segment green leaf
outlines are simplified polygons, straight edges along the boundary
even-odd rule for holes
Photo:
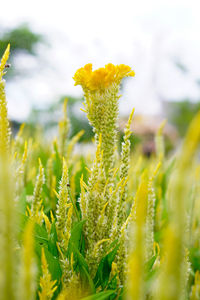
[[[38,259],[38,262],[41,269],[41,251],[42,247],[44,248],[46,260],[47,260],[49,272],[50,272],[53,280],[57,280],[59,282],[61,278],[62,274],[61,268],[59,263],[59,259],[58,258],[53,256],[52,253],[50,253],[48,249],[48,245],[42,245],[36,241],[36,243],[35,248]],[[40,271],[41,273],[41,270]]]
[[[82,220],[82,221],[75,223],[75,224],[72,229],[71,234],[69,241],[68,248],[68,257],[70,258],[73,251],[73,247],[80,251],[82,239],[82,229],[85,222],[85,220]]]
[[[189,253],[190,260],[192,267],[192,268],[194,271],[195,272],[199,270],[200,270],[200,249],[198,248],[194,248],[194,247],[190,249],[190,255]]]
[[[103,257],[99,265],[94,281],[96,288],[100,286],[104,289],[107,285],[109,280],[111,270],[112,262],[113,262],[117,252],[119,245],[118,243],[113,250],[109,252],[106,256]],[[110,246],[112,246],[118,242],[116,241]]]
[[[81,277],[88,282],[89,285],[92,292],[93,293],[97,292],[96,291],[94,283],[90,275],[89,274],[89,269],[84,257],[83,256],[76,247],[72,244],[73,253],[76,255],[78,263],[79,269],[80,269]]]
[[[48,264],[49,270],[52,276],[52,279],[55,280],[59,281],[62,275],[62,273],[61,268],[59,263],[59,259],[55,257],[49,252],[47,248],[45,248],[45,256]]]
[[[118,286],[117,274],[115,274],[115,276],[111,278],[111,279],[108,284],[107,288],[109,289],[116,290]]]
[[[34,225],[34,232],[36,241],[37,241],[41,244],[45,244],[43,243],[47,244],[48,242],[48,236],[47,232],[45,228],[36,223]]]
[[[147,273],[151,271],[152,268],[157,257],[157,255],[156,255],[152,257],[145,263],[145,269]]]
[[[19,211],[24,214],[25,214],[26,210],[26,189],[24,188],[19,198],[18,205]]]
[[[35,223],[34,226],[34,236],[36,241],[40,244],[47,244],[48,242],[48,235],[45,228],[44,227],[39,225],[40,224]],[[19,230],[19,240],[21,240],[26,224],[30,219],[29,217],[19,212],[16,212],[18,215],[19,224],[18,222]]]
[[[109,291],[104,291],[94,295],[92,295],[82,299],[83,300],[108,300],[110,296],[115,294],[115,291],[109,290],[111,291],[107,290]]]
[[[29,183],[28,181],[25,188],[26,190],[26,195],[33,195],[34,187],[34,186],[32,182],[33,181],[29,181]]]
[[[56,242],[57,244],[57,233],[56,231],[55,220],[51,226],[51,230],[49,239],[48,244],[48,249],[52,254],[53,255],[57,257],[59,256],[58,253],[57,246]]]

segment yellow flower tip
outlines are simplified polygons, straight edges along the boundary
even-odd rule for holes
[[[6,63],[9,57],[10,53],[10,45],[9,43],[4,53],[2,58],[2,62],[5,62]]]
[[[1,79],[2,77],[5,73],[3,72],[5,68],[6,64],[10,54],[10,45],[9,43],[2,57],[0,65],[0,75]]]
[[[115,83],[116,84],[120,84],[121,80],[126,77],[135,76],[135,74],[133,70],[128,66],[123,64],[117,65],[116,66],[110,63],[103,68],[100,68],[94,71],[92,71],[92,64],[88,64],[86,65],[82,68],[78,69],[73,78],[75,82],[75,85],[80,85],[85,89],[92,91],[99,90],[97,89],[103,90],[107,88],[111,85]]]

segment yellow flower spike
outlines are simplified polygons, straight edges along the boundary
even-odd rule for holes
[[[152,172],[152,174],[149,179],[148,184],[148,202],[147,209],[146,228],[146,258],[147,262],[153,255],[154,235],[154,227],[155,211],[155,207],[156,197],[154,189],[154,180],[161,166],[161,164],[159,161],[157,165],[156,164],[156,169],[154,166],[154,170],[150,170],[150,175]]]
[[[101,211],[100,214],[97,224],[97,230],[96,230],[99,235],[101,235],[102,231],[106,230],[105,226],[103,226],[105,219],[105,211],[108,204],[108,202],[106,202]]]
[[[17,134],[16,139],[19,139],[22,135],[24,130],[25,124],[26,123],[22,123],[20,126],[19,130]]]
[[[107,189],[108,183],[108,179],[105,184],[103,192],[103,195],[104,197]],[[110,194],[112,193],[112,188],[109,190]]]
[[[134,244],[135,246],[131,255],[130,255],[128,267],[128,288],[129,292],[128,299],[133,300],[131,299],[137,300],[144,299],[145,292],[144,291],[145,261],[145,248],[144,250],[145,242],[145,221],[147,214],[148,189],[148,184],[147,171],[145,170],[142,176],[141,182],[136,195],[136,217],[133,230],[134,236]]]
[[[24,151],[22,159],[22,164],[26,164],[25,163],[27,159],[28,151],[28,145],[26,140],[24,146]]]
[[[58,238],[59,243],[63,244],[63,240],[62,236],[64,232],[65,228],[66,220],[67,216],[66,207],[70,202],[69,191],[68,193],[67,185],[69,184],[68,169],[67,164],[64,158],[63,159],[63,166],[62,175],[59,188],[59,194],[56,193],[58,200],[56,212],[56,227]]]
[[[60,247],[58,242],[56,242],[57,248],[62,260],[64,260],[64,256],[62,251]]]
[[[199,145],[200,139],[200,110],[193,119],[188,129],[186,136],[184,140],[182,152],[179,158],[179,162],[181,166],[182,170],[188,168],[191,162],[191,158],[194,155],[198,145]]]
[[[156,167],[156,168],[153,173],[152,180],[155,178],[158,173],[158,172],[160,169],[162,165],[162,164],[163,163],[159,162]]]
[[[88,190],[88,186],[87,185],[83,180],[83,178],[81,178],[80,182],[82,187],[87,191]]]
[[[4,70],[6,63],[9,57],[10,46],[9,44],[1,60],[0,69],[0,154],[3,155],[7,155],[10,147],[10,133],[11,135],[10,128],[8,118],[7,108],[7,104],[5,92],[5,80],[3,80]]]
[[[112,187],[109,188],[110,197],[107,211],[108,210],[107,214],[108,218],[107,226],[108,230],[111,230],[111,234],[113,239],[117,238],[116,237],[116,231],[119,235],[119,232],[115,226],[113,226],[113,223],[117,222],[118,218],[117,219],[117,214],[116,207],[118,206],[119,194],[124,182],[124,178],[122,178],[120,182],[119,182],[113,191]]]
[[[159,127],[159,128],[156,134],[155,140],[156,148],[156,152],[159,159],[161,162],[164,158],[165,152],[165,146],[163,132],[165,126],[167,122],[166,118],[165,120],[163,120]]]
[[[114,168],[113,171],[113,177],[114,179],[117,175],[118,170],[119,172],[119,168]]]
[[[45,180],[44,171],[44,169],[41,162],[40,158],[38,159],[39,163],[39,171],[37,176],[34,190],[33,195],[33,199],[31,205],[31,215],[35,220],[35,218],[39,220],[40,220],[41,215],[40,211],[42,202],[41,198],[42,190]]]
[[[15,280],[16,270],[18,258],[16,251],[14,250],[17,245],[17,241],[18,233],[17,229],[18,223],[18,218],[16,204],[14,197],[14,177],[10,165],[10,161],[3,156],[0,155],[0,229],[0,243],[1,247],[0,262],[0,288],[1,290],[0,299],[15,299],[15,291],[16,289],[15,284]]]
[[[55,220],[52,210],[50,212],[51,223],[53,224]]]
[[[42,206],[42,204],[43,200],[41,200],[38,205],[36,212],[34,216],[32,214],[32,217],[36,223],[41,224],[43,220],[43,214],[44,206]]]
[[[97,261],[94,255],[94,245],[103,239],[112,236],[116,236],[112,229],[115,221],[115,212],[118,205],[121,189],[125,189],[125,187],[120,187],[119,191],[116,191],[116,198],[113,197],[116,188],[115,183],[116,179],[115,177],[116,171],[115,160],[115,156],[117,149],[117,123],[119,107],[119,96],[120,82],[124,77],[133,76],[134,73],[129,66],[108,64],[104,67],[93,71],[91,63],[78,70],[74,75],[75,85],[81,85],[83,89],[85,100],[84,110],[86,111],[89,122],[92,127],[95,134],[96,152],[96,157],[88,182],[88,189],[86,192],[86,221],[84,229],[87,237],[88,250],[86,258],[91,274],[95,274],[96,271]],[[101,213],[105,203],[108,203],[105,212],[103,209],[103,216]],[[104,249],[107,245],[102,244],[99,253]],[[99,255],[99,260],[102,255]]]
[[[22,156],[22,160],[20,164],[18,164],[18,155],[13,159],[16,159],[17,169],[16,167],[15,174],[16,180],[15,184],[16,188],[15,189],[15,193],[16,201],[18,201],[21,193],[26,183],[26,164],[28,153],[28,145],[26,140],[24,143],[24,151]],[[15,146],[15,144],[12,145]]]
[[[51,184],[50,191],[51,198],[53,198],[55,193],[54,193],[56,186],[56,176],[54,175],[52,175],[52,180]]]
[[[1,60],[0,69],[0,80],[1,80],[4,74],[4,70],[8,59],[10,54],[10,45],[9,43],[5,51]]]
[[[68,210],[66,223],[65,226],[65,232],[63,238],[63,243],[65,250],[67,250],[69,241],[71,234],[72,217],[73,211],[73,206],[70,202],[70,206]]]
[[[124,178],[125,180],[123,185],[121,191],[120,201],[118,205],[118,227],[119,231],[125,221],[126,217],[126,203],[128,196],[128,184],[127,186],[128,179],[128,175],[130,163],[130,145],[131,145],[130,141],[130,137],[132,132],[131,129],[131,125],[135,109],[133,109],[130,115],[124,131],[124,135],[122,145],[121,158],[120,175],[120,179]]]
[[[70,261],[72,273],[74,272],[73,266],[74,264],[74,256],[72,251]]]
[[[53,295],[57,288],[56,282],[58,281],[56,280],[52,281],[51,274],[49,273],[48,266],[45,255],[44,248],[42,248],[41,256],[41,260],[42,272],[43,276],[41,277],[40,278],[40,282],[41,292],[37,293],[39,294],[39,299],[42,300],[48,300],[52,299]]]
[[[162,135],[163,133],[164,128],[167,122],[167,119],[164,119],[160,125],[158,130],[157,133],[158,135]]]
[[[30,221],[26,225],[23,238],[23,243],[22,254],[20,270],[19,276],[20,278],[19,299],[24,300],[30,299],[31,300],[35,299],[36,281],[36,266],[34,250],[34,239],[33,235],[34,231],[34,223]]]
[[[66,155],[66,144],[69,133],[70,127],[70,121],[68,117],[67,110],[68,97],[64,99],[63,108],[63,117],[60,121],[58,125],[59,125],[59,131],[58,142],[59,150],[61,157]]]
[[[98,241],[95,246],[94,249],[94,256],[97,256],[98,255],[98,251],[101,245],[106,242],[110,241],[110,239],[103,239],[99,241]]]
[[[85,131],[83,130],[82,130],[78,132],[70,141],[67,147],[66,152],[66,156],[68,160],[66,161],[69,161],[72,155],[72,154],[74,147],[79,140],[81,138]]]

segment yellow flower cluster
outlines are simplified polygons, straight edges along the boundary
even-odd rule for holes
[[[114,83],[119,84],[124,77],[128,77],[133,76],[135,75],[134,71],[128,66],[123,64],[117,65],[116,66],[110,63],[103,68],[100,68],[94,71],[92,71],[92,64],[88,64],[84,66],[84,67],[77,70],[73,78],[75,82],[75,85],[80,85],[85,89],[89,89],[87,90],[94,91],[99,89],[103,89],[102,90],[107,88]]]

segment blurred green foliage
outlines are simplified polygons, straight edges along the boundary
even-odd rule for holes
[[[194,103],[193,103],[188,99],[186,99],[186,100],[174,102],[167,102],[166,109],[167,107],[167,115],[169,122],[176,126],[180,135],[180,136],[184,136],[188,127],[188,126],[196,113],[200,110],[200,102]]]
[[[8,30],[2,34],[0,36],[0,56],[2,56],[6,48],[9,43],[11,44],[12,58],[13,58],[16,53],[19,52],[26,52],[32,55],[36,55],[35,48],[36,44],[37,44],[43,40],[43,37],[39,34],[32,32],[28,25],[27,24],[23,24],[15,28]]]
[[[11,51],[12,55],[10,57],[9,62],[12,64],[18,54],[25,53],[27,54],[36,56],[37,55],[36,51],[36,47],[39,43],[44,42],[44,40],[43,36],[39,34],[32,31],[27,24],[22,24],[14,28],[6,30],[5,32],[3,29],[0,35],[0,57],[2,56],[8,44],[10,43],[11,47]],[[16,68],[12,67],[10,71],[5,75],[6,80],[10,79],[16,75]]]

